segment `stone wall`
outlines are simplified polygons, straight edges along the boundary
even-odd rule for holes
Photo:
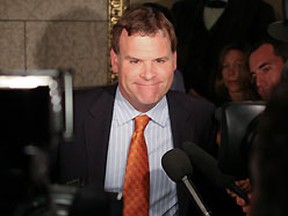
[[[108,77],[107,72],[108,63],[107,60],[108,27],[107,23],[108,17],[107,13],[108,9],[107,1],[99,0],[47,0],[43,1],[27,0],[0,0],[0,70],[5,71],[10,71],[67,68],[74,69],[74,87],[83,87],[107,84]]]

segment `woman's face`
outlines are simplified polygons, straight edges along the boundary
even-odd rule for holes
[[[244,74],[248,72],[246,67],[245,64],[245,55],[242,51],[234,49],[232,49],[227,52],[224,57],[222,65],[222,75],[224,83],[226,87],[230,93],[234,92],[238,92],[242,90],[242,85],[241,87],[242,80],[245,75]]]

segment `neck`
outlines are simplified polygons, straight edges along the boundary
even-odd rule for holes
[[[244,92],[242,91],[238,91],[236,92],[229,92],[229,96],[230,96],[232,101],[240,101],[244,100]]]

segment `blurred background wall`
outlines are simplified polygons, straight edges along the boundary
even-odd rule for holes
[[[109,75],[108,58],[108,20],[109,8],[109,0],[5,0],[0,0],[0,70],[5,71],[34,70],[45,69],[70,68],[74,70],[74,87],[86,87],[109,84],[111,80]],[[274,6],[278,20],[282,18],[281,0],[264,0]],[[151,2],[156,2],[164,5],[170,8],[176,0],[151,0]],[[147,0],[130,0],[130,4],[147,2]]]

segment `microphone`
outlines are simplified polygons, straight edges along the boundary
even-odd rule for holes
[[[211,216],[211,212],[206,208],[201,199],[194,188],[194,186],[190,180],[189,181],[188,175],[193,173],[193,168],[189,159],[185,152],[179,149],[175,148],[168,151],[163,155],[162,160],[162,165],[166,173],[169,177],[172,180],[177,183],[181,182],[182,181],[186,187],[203,214],[203,215],[207,216]]]
[[[183,148],[189,157],[192,164],[199,169],[199,171],[209,179],[211,183],[212,183],[216,186],[222,188],[226,188],[238,195],[238,196],[242,198],[248,203],[249,201],[247,193],[240,188],[234,183],[235,177],[228,175],[222,173],[218,167],[217,160],[198,146],[195,144],[187,141],[183,143]]]

